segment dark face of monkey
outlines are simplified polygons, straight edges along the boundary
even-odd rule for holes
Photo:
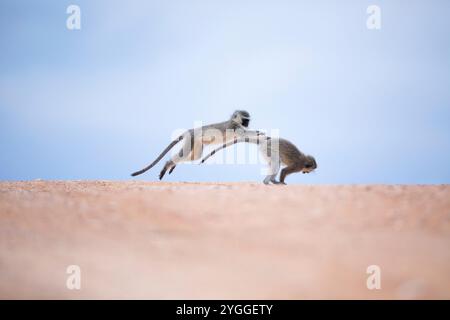
[[[231,118],[235,121],[239,123],[243,126],[247,128],[249,125],[250,120],[250,116],[248,112],[244,110],[238,110],[234,112]]]
[[[303,169],[302,171],[305,175],[305,173],[309,173],[316,169],[317,168],[317,164],[315,158],[311,156],[306,156],[305,164]]]

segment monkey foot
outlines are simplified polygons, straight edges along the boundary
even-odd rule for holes
[[[166,169],[162,170],[159,176],[159,180],[162,180],[163,176],[164,177],[166,170],[164,170]]]

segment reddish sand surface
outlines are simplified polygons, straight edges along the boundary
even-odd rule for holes
[[[450,185],[421,186],[383,185],[342,185],[334,186],[314,185],[265,186],[259,183],[181,183],[82,181],[0,182],[0,299],[26,298],[89,299],[109,298],[182,299],[383,299],[450,298]],[[81,269],[81,290],[69,290],[66,286],[68,265],[78,265]],[[369,265],[378,265],[381,271],[381,290],[368,290],[366,283]]]

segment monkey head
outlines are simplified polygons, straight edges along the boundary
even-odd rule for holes
[[[238,123],[247,128],[249,125],[250,120],[250,116],[248,112],[243,110],[238,110],[234,112],[231,117],[231,121],[237,122]]]
[[[305,162],[304,167],[302,170],[302,172],[303,174],[312,172],[314,170],[317,168],[317,164],[315,158],[309,155],[305,157]]]

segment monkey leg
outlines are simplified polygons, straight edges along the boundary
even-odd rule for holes
[[[271,182],[274,184],[278,184],[281,183],[277,181],[276,178],[277,175],[280,169],[280,162],[278,159],[274,159],[266,158],[268,160],[269,168],[269,173],[263,181],[263,183],[267,185],[270,181]]]
[[[272,182],[274,184],[279,184],[279,183],[276,179],[276,175],[278,174],[270,174],[268,175],[267,175],[263,181],[263,183],[267,185],[268,184],[270,183],[268,182]]]
[[[270,180],[273,184],[281,184],[281,182],[276,180],[276,175],[273,175]]]
[[[167,161],[165,165],[160,173],[159,177],[160,181],[164,176],[167,170],[169,170],[168,174],[171,174],[175,168],[178,163],[189,161],[190,155],[192,153],[191,146],[191,139],[186,139],[183,145],[182,149],[181,149],[173,156],[171,160]]]
[[[170,172],[174,170],[172,169],[176,166],[175,164],[172,160],[168,160],[165,165],[161,171],[159,176],[159,180],[162,180],[167,170],[170,169]]]
[[[178,163],[190,161],[200,159],[202,155],[203,149],[203,143],[194,143],[192,149],[190,149],[191,144],[188,142],[183,145],[183,147],[177,154],[173,156],[171,160],[167,161],[165,165],[160,174],[159,179],[161,180],[164,176],[167,170],[169,170],[168,174],[171,174],[175,168]]]
[[[292,173],[297,172],[299,171],[298,167],[294,166],[289,166],[287,167],[286,167],[281,170],[280,179],[280,183],[283,184],[287,184],[283,181],[285,181],[286,176]]]
[[[276,180],[276,178],[277,174],[273,174],[271,175],[267,175],[265,179],[264,178],[263,183],[267,185],[270,182],[274,184],[282,184],[281,182]]]
[[[169,171],[168,174],[170,175],[174,169],[175,169],[176,165],[173,165]]]
[[[201,142],[196,142],[198,143],[194,143],[194,147],[190,155],[190,159],[188,159],[192,161],[197,160],[201,158],[203,153],[203,143]]]
[[[169,170],[169,176],[172,173],[176,166],[176,163],[181,162],[181,161],[177,159],[178,161],[179,162],[175,162],[173,158],[172,160],[167,161],[165,165],[161,171],[159,177],[160,181],[163,178],[167,170]]]

